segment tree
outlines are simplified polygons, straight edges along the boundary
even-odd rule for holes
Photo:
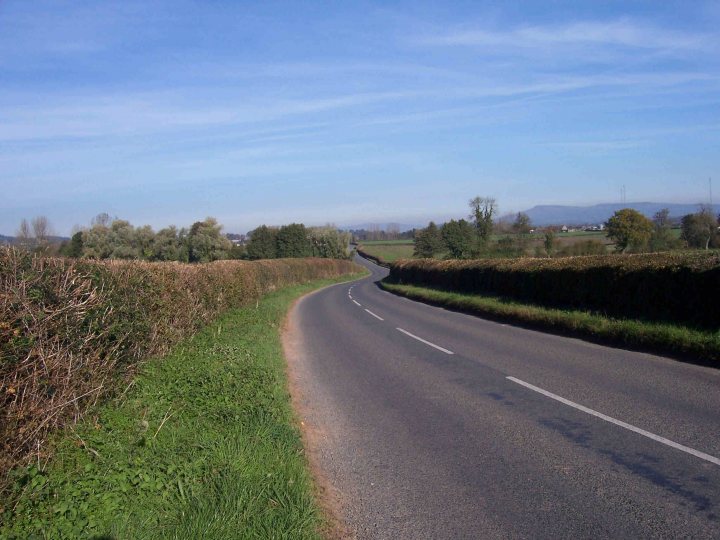
[[[681,238],[686,241],[689,247],[708,249],[712,241],[716,239],[718,235],[718,223],[710,208],[705,206],[701,206],[700,211],[694,214],[689,214],[683,217],[681,221],[681,227],[682,229]]]
[[[30,226],[27,220],[23,218],[17,231],[16,236],[21,246],[25,248],[29,248],[32,242],[32,235]]]
[[[546,229],[544,235],[544,239],[543,243],[545,251],[548,257],[552,257],[556,249],[556,235],[554,229]]]
[[[457,220],[459,221],[452,220],[444,224],[441,229],[441,236],[446,247],[450,258],[461,259],[465,259],[471,257],[474,246],[474,231],[472,225],[464,219]]]
[[[187,260],[187,251],[184,249],[183,244],[177,229],[175,226],[170,226],[157,232],[153,240],[152,250],[152,260],[161,261],[183,261]]]
[[[139,257],[145,260],[154,260],[154,242],[156,234],[155,233],[150,225],[144,225],[144,226],[136,228],[134,232],[133,245]]]
[[[488,242],[492,233],[493,221],[493,217],[497,210],[496,202],[494,198],[478,196],[470,200],[469,204],[471,211],[470,218],[473,222],[479,240],[482,245],[486,245]]]
[[[649,219],[639,212],[631,208],[627,208],[616,211],[607,223],[607,236],[616,242],[616,248],[621,252],[625,252],[628,248],[634,251],[639,251],[646,248],[653,231],[653,224]]]
[[[83,251],[83,231],[77,231],[72,235],[71,239],[64,247],[61,254],[67,257],[74,258],[78,258],[82,257]]]
[[[263,225],[250,232],[250,240],[247,246],[247,254],[250,259],[270,259],[277,258],[277,238],[278,230],[274,228],[270,228]]]
[[[211,216],[202,221],[193,223],[186,240],[188,251],[188,258],[189,262],[209,262],[226,258],[228,253],[232,247],[232,243],[221,233],[222,226],[218,224],[217,220]]]
[[[441,251],[443,247],[443,240],[437,225],[431,221],[426,228],[418,231],[415,236],[414,257],[431,258]]]
[[[113,221],[109,214],[103,212],[94,217],[91,221],[91,227],[97,226],[108,227],[111,223]]]
[[[48,240],[51,233],[51,228],[47,217],[43,216],[38,216],[33,218],[31,223],[32,229],[36,244],[39,248],[43,248],[47,246]]]
[[[316,227],[309,229],[308,233],[312,247],[312,256],[324,258],[337,258],[335,259],[347,258],[349,254],[350,233],[340,231],[335,227],[331,225],[323,227]]]
[[[110,236],[110,230],[106,224],[102,222],[97,222],[93,220],[94,224],[91,228],[83,233],[83,251],[82,256],[87,258],[96,259],[104,259],[109,258],[113,250],[113,247]]]
[[[246,258],[246,249],[244,245],[237,245],[233,243],[232,247],[228,253],[228,258],[232,260],[238,260]]]
[[[529,216],[525,213],[519,211],[513,224],[513,230],[518,234],[524,235],[529,233],[531,229],[531,221]]]
[[[307,230],[303,224],[292,223],[294,224],[282,226],[277,233],[277,256],[280,258],[291,258],[308,257],[312,256],[312,247]]]
[[[649,243],[649,249],[654,252],[659,251],[663,251],[673,249],[679,247],[679,241],[672,236],[671,224],[669,216],[669,209],[665,208],[654,214],[653,221],[653,231]]]
[[[117,219],[111,223],[109,233],[110,253],[109,258],[118,259],[138,259],[140,254],[135,245],[135,229],[129,221]]]

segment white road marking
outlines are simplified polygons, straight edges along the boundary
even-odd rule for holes
[[[384,319],[379,316],[368,309],[365,308],[365,311],[374,317],[381,321],[384,321]]]
[[[676,449],[687,453],[714,464],[720,465],[720,459],[713,456],[675,442],[624,422],[611,417],[566,399],[528,383],[511,376],[507,376],[506,378],[516,383],[564,404],[611,423],[629,430],[661,443]]]
[[[395,329],[425,344],[443,352],[450,355],[454,354],[453,352],[417,336],[401,328],[397,328]]]
[[[352,300],[356,305],[361,307],[361,304],[355,300],[354,299]]]

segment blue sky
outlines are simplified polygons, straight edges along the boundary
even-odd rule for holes
[[[21,218],[46,214],[58,233],[67,234],[74,225],[85,225],[100,211],[143,225],[186,225],[212,214],[232,232],[243,232],[260,224],[389,222],[418,223],[466,214],[466,200],[475,195],[495,196],[503,214],[541,204],[587,204],[618,201],[624,184],[628,201],[706,202],[708,177],[720,175],[720,2],[639,1],[443,2],[383,2],[95,1],[0,0],[0,233],[13,235]]]

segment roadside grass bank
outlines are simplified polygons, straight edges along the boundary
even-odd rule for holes
[[[383,282],[379,285],[385,290],[412,299],[439,306],[479,315],[495,320],[514,323],[563,335],[570,335],[605,344],[622,346],[632,349],[669,355],[681,360],[714,367],[720,367],[720,331],[701,330],[674,324],[650,322],[639,320],[612,318],[586,311],[548,308],[519,302],[498,297],[453,292],[433,288]]]
[[[53,436],[54,458],[12,471],[13,483],[9,496],[0,502],[0,538],[319,538],[324,522],[313,496],[313,486],[290,404],[280,332],[287,310],[296,298],[321,286],[348,281],[364,273],[282,288],[245,307],[232,309],[193,336],[178,343],[166,356],[146,362],[133,382],[120,397],[90,411],[82,422]]]

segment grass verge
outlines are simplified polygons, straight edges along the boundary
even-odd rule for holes
[[[0,503],[0,538],[317,538],[324,522],[313,496],[313,488],[289,400],[280,335],[280,326],[293,299],[321,286],[349,280],[345,277],[285,288],[264,297],[257,305],[231,310],[203,330],[178,345],[160,361],[149,361],[123,396],[97,409],[89,418],[56,440],[54,457],[49,464],[40,463],[14,471],[15,483],[11,497]]]
[[[503,298],[459,293],[419,286],[381,282],[381,287],[390,292],[413,299],[461,311],[482,315],[492,319],[512,322],[565,335],[569,334],[603,343],[623,346],[634,349],[671,355],[679,359],[720,368],[720,331],[703,331],[678,325],[657,323],[635,320],[610,318],[599,314],[583,311],[553,309],[511,301]]]

